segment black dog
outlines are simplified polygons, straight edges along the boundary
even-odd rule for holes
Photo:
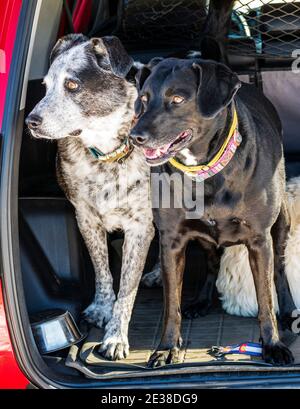
[[[279,338],[272,296],[272,283],[274,272],[282,319],[290,316],[294,306],[286,280],[282,258],[289,226],[285,197],[285,175],[280,120],[273,106],[268,99],[253,86],[240,83],[237,75],[224,65],[210,61],[199,60],[195,62],[171,58],[161,61],[155,60],[138,73],[139,98],[136,102],[137,121],[131,133],[134,143],[143,149],[147,163],[152,166],[159,166],[159,171],[171,174],[178,171],[178,164],[206,164],[211,162],[227,143],[236,113],[238,120],[238,133],[233,129],[235,137],[243,137],[237,143],[228,163],[204,182],[204,213],[196,220],[187,220],[184,208],[164,209],[155,210],[155,219],[160,231],[162,272],[165,296],[165,316],[162,338],[158,348],[149,361],[150,367],[177,362],[181,340],[180,332],[181,318],[180,312],[182,279],[185,262],[185,250],[189,240],[197,239],[204,245],[212,260],[217,260],[219,248],[243,243],[247,246],[259,304],[259,317],[264,360],[274,364],[289,364],[293,362],[292,354]],[[213,262],[208,265],[210,277],[217,276],[219,266]],[[175,196],[174,186],[170,184],[170,189]],[[170,163],[170,159],[175,157],[177,162]]]

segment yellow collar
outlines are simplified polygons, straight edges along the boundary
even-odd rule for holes
[[[242,140],[241,136],[238,131],[238,121],[236,109],[234,107],[233,118],[232,123],[227,137],[222,146],[218,152],[214,157],[208,164],[204,165],[187,166],[179,162],[174,158],[169,160],[170,164],[176,168],[199,180],[203,180],[214,175],[222,170],[229,162],[233,156],[237,148],[240,144]]]
[[[98,160],[102,162],[111,163],[115,162],[122,163],[129,156],[133,149],[132,145],[130,143],[129,138],[126,138],[122,144],[115,150],[114,151],[107,154],[102,153],[102,152],[95,147],[90,147],[88,148],[93,157]]]

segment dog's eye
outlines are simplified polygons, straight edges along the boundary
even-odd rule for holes
[[[142,102],[147,103],[148,102],[148,98],[147,95],[142,95],[141,98]]]
[[[77,90],[79,88],[79,84],[73,80],[66,80],[65,82],[65,86],[68,90],[73,91]]]
[[[185,100],[184,97],[178,96],[173,96],[172,99],[172,103],[175,104],[180,104]]]

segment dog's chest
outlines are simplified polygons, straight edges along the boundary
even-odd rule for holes
[[[262,219],[266,209],[263,205],[263,200],[259,201],[259,206],[250,205],[254,203],[248,203],[241,199],[232,206],[217,202],[217,199],[214,204],[204,206],[204,211],[202,216],[200,219],[200,226],[199,231],[203,238],[205,238],[219,246],[225,246],[242,243],[246,243],[250,238],[260,233],[263,225]],[[268,224],[268,216],[265,214],[265,220]]]
[[[87,212],[91,209],[96,211],[102,223],[108,231],[119,229],[125,230],[134,221],[140,222],[144,218],[148,219],[152,218],[152,214],[151,205],[149,200],[150,172],[149,168],[145,163],[139,152],[134,151],[129,158],[127,158],[123,164],[113,163],[102,164],[85,156],[77,163],[72,165],[62,164],[64,171],[64,176],[68,191],[68,196],[75,206],[87,206]]]
[[[219,246],[223,246],[246,242],[249,237],[253,234],[257,227],[252,206],[247,204],[244,199],[244,194],[239,190],[229,188],[225,183],[222,188],[210,192],[209,185],[207,190],[208,194],[204,196],[204,205],[203,214],[200,218],[199,225],[199,233],[203,238],[208,240]]]
[[[236,217],[231,214],[229,218],[219,217],[213,218],[210,213],[204,215],[200,220],[199,229],[199,235],[204,239],[208,241],[213,243],[218,246],[223,246],[235,244],[242,243],[246,241],[252,228],[251,224],[245,219],[241,217]]]

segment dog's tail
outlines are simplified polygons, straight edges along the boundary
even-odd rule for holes
[[[226,50],[226,40],[230,30],[232,10],[234,6],[235,0],[211,0],[210,2],[201,45],[201,53],[203,58],[208,59],[212,59],[219,62],[227,63]]]
[[[207,18],[204,31],[206,35],[223,41],[227,36],[229,32],[232,12],[235,0],[211,0],[209,6]]]

